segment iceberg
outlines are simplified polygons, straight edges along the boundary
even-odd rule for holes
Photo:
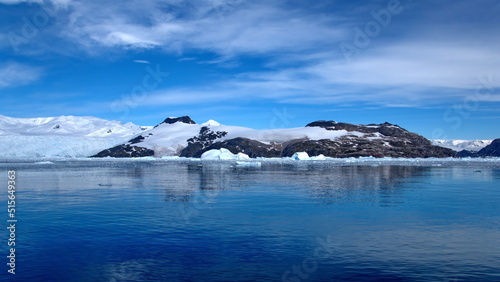
[[[293,154],[291,158],[295,160],[309,160],[310,158],[307,152],[297,152]]]
[[[214,160],[240,160],[249,159],[249,156],[241,152],[236,154],[230,153],[232,152],[227,149],[222,148],[220,149],[216,149],[210,150],[206,152],[201,155],[201,159]]]

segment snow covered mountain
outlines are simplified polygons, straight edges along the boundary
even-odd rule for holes
[[[305,127],[281,129],[257,130],[243,127],[222,125],[212,120],[203,124],[196,124],[188,115],[177,118],[169,117],[149,131],[139,134],[125,143],[99,152],[93,157],[118,157],[169,156],[200,157],[203,153],[213,149],[225,148],[235,154],[244,153],[252,157],[290,157],[296,152],[306,151],[310,156],[317,156],[321,154],[333,157],[385,156],[390,157],[443,157],[454,156],[453,151],[445,148],[434,146],[426,138],[389,123],[365,125],[356,125],[331,121],[321,121],[310,123]]]
[[[32,118],[14,118],[0,115],[0,136],[11,135],[28,135],[32,136],[43,135],[69,136],[100,137],[124,137],[139,133],[144,129],[139,126],[131,123],[122,124],[122,122],[114,121],[110,121],[98,118],[92,117],[62,116],[58,117]]]
[[[499,150],[490,146],[491,140],[436,140],[430,141],[423,137],[390,123],[363,125],[357,125],[332,121],[315,121],[303,127],[278,129],[258,130],[244,127],[223,125],[213,120],[197,125],[189,116],[167,118],[155,127],[143,127],[130,123],[123,124],[117,121],[110,121],[92,117],[83,117],[67,116],[40,118],[13,118],[0,115],[0,157],[118,157],[169,156],[198,157],[210,150],[228,149],[232,154],[242,153],[254,157],[289,157],[298,152],[307,152],[311,157],[323,155],[333,157],[357,157],[364,156],[387,157],[443,157],[456,156],[452,150],[460,151],[459,156],[479,156],[486,156]]]
[[[431,140],[431,141],[433,145],[451,149],[457,152],[459,152],[463,150],[466,150],[472,152],[477,152],[489,145],[490,145],[493,140],[454,140],[446,139],[448,140],[443,140],[433,139],[435,140]]]
[[[131,137],[147,129],[131,123],[124,124],[117,121],[110,121],[93,117],[62,116],[58,117],[34,118],[13,118],[0,115],[0,148],[2,148],[1,157],[87,157],[105,149],[127,141]]]

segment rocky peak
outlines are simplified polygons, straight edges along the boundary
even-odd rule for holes
[[[493,140],[491,144],[482,149],[478,152],[478,155],[482,157],[489,156],[500,157],[500,138]]]
[[[166,119],[155,127],[156,127],[162,124],[173,124],[179,122],[187,124],[197,124],[188,116],[182,116],[180,117],[170,117]]]

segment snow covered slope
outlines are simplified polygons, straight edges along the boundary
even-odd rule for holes
[[[34,118],[13,118],[0,115],[0,157],[87,157],[105,149],[127,141],[132,136],[145,131],[141,127],[131,123],[124,124],[117,121],[110,121],[93,117],[62,116],[58,117]]]
[[[28,135],[32,136],[43,135],[55,135],[59,136],[63,135],[72,136],[99,137],[124,137],[139,133],[142,131],[140,126],[130,123],[123,124],[117,121],[110,121],[98,118],[92,117],[62,116],[58,117],[32,118],[13,118],[0,115],[0,135],[6,136],[19,135]]]
[[[477,152],[490,144],[494,140],[448,140],[450,139],[444,140],[440,139],[442,140],[434,139],[436,140],[431,140],[431,141],[433,145],[451,149],[458,152],[465,150],[473,152]]]
[[[90,117],[65,116],[41,118],[13,118],[0,115],[0,157],[85,157],[94,156],[103,157],[110,156],[115,157],[172,156],[199,157],[208,150],[229,149],[233,154],[244,153],[254,157],[290,157],[296,152],[306,152],[312,156],[322,155],[334,157],[357,157],[361,156],[392,157],[445,157],[455,155],[451,150],[440,147],[432,146],[430,141],[421,136],[389,123],[364,125],[357,125],[332,121],[317,121],[309,124],[304,127],[260,130],[236,126],[222,125],[212,119],[199,125],[187,116],[168,118],[153,128]],[[477,151],[491,142],[489,139],[469,143],[443,140],[434,140],[441,146],[448,144],[462,148],[473,148]]]
[[[448,157],[454,155],[453,151],[431,145],[430,141],[421,136],[389,123],[365,125],[358,125],[328,121],[319,121],[308,124],[304,127],[277,129],[259,130],[243,127],[222,125],[212,120],[202,124],[197,124],[188,116],[175,118],[171,117],[166,119],[152,129],[136,136],[125,143],[99,152],[95,157],[137,157],[154,156],[158,157],[169,156],[200,157],[205,152],[209,150],[229,149],[234,154],[242,152],[252,157],[283,157],[292,156],[295,152],[302,151],[307,152],[314,156],[321,155],[339,157],[375,156],[406,157]]]
[[[201,124],[186,122],[186,116],[179,118],[169,118],[166,120],[175,120],[182,119],[185,121],[168,122],[164,122],[158,125],[153,129],[132,139],[130,144],[137,144],[142,148],[153,150],[158,157],[180,155],[182,150],[186,148],[190,143],[198,142],[206,146],[213,144],[214,141],[221,142],[237,138],[245,138],[258,141],[264,144],[269,145],[276,143],[283,143],[292,140],[306,139],[310,140],[331,139],[335,139],[348,134],[347,130],[328,131],[319,127],[305,127],[282,129],[259,130],[243,127],[222,125],[215,121],[211,120],[208,122]],[[363,133],[357,132],[349,132],[349,134],[357,136],[363,136]]]

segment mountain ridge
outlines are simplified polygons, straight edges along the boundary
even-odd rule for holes
[[[447,157],[456,155],[460,157],[483,157],[498,152],[493,148],[485,149],[493,140],[428,140],[397,125],[386,122],[381,124],[358,125],[342,122],[323,120],[314,121],[302,127],[258,130],[244,127],[223,125],[213,120],[198,124],[188,116],[170,117],[156,125],[147,127],[92,117],[66,116],[37,118],[13,118],[0,115],[0,146],[3,150],[0,157],[135,157],[152,156],[161,157],[166,156],[199,157],[208,150],[228,149],[233,153],[244,153],[252,157],[289,157],[296,152],[305,151],[311,156],[324,155],[334,157],[359,157],[363,156],[386,157]],[[461,148],[472,149],[459,151]]]
[[[160,123],[151,130],[137,136],[126,143],[104,150],[92,157],[154,156],[159,157],[166,156],[199,157],[208,150],[228,149],[234,154],[243,153],[253,157],[290,157],[296,152],[303,151],[312,156],[321,155],[344,158],[369,156],[378,157],[454,157],[455,153],[450,149],[434,146],[424,137],[387,122],[382,124],[358,125],[340,122],[323,120],[310,123],[304,127],[266,130],[258,130],[241,127],[219,125],[214,126],[206,123],[201,125],[197,124],[188,116],[177,118],[169,118]]]

